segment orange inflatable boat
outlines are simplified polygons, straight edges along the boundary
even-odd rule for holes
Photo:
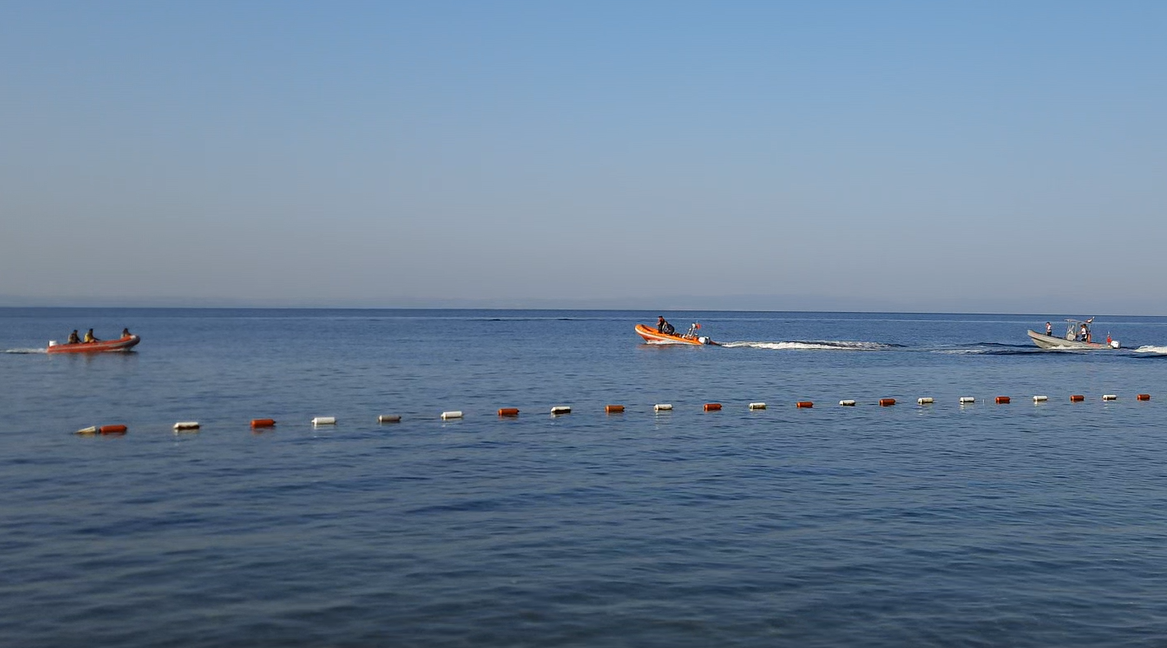
[[[676,334],[667,334],[658,332],[655,327],[652,327],[641,324],[637,324],[635,328],[636,333],[642,337],[648,344],[683,344],[699,346],[704,345],[719,345],[708,337],[695,335],[695,333],[689,333],[684,335]],[[694,331],[700,327],[695,325],[689,331]]]
[[[107,352],[127,352],[140,342],[140,337],[134,334],[114,340],[103,340],[92,342],[85,342],[70,344],[58,344],[50,342],[46,353],[84,353]]]

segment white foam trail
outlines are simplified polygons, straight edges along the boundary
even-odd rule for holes
[[[1144,353],[1167,354],[1167,346],[1161,346],[1145,345],[1134,349],[1134,352],[1139,353]]]
[[[15,348],[5,350],[4,353],[15,354],[32,354],[45,353],[47,352],[45,348]]]
[[[730,348],[751,348],[775,350],[831,350],[854,351],[874,351],[886,349],[887,345],[871,342],[833,341],[791,341],[769,342],[740,341],[723,343],[722,346]]]

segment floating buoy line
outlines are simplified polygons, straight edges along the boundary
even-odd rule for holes
[[[90,426],[76,430],[73,434],[81,436],[123,436],[129,431],[126,424],[107,424]],[[888,407],[896,405],[895,398],[881,398],[875,401],[862,402],[852,399],[839,400],[838,405],[844,407],[857,407],[860,403]],[[334,416],[317,416],[308,421],[314,428],[338,426],[338,419]],[[198,432],[202,426],[196,421],[179,421],[172,426],[176,434],[184,432]],[[252,430],[265,430],[276,427],[276,420],[269,418],[256,418],[249,422]],[[521,414],[518,407],[502,407],[497,410],[497,418],[517,418]],[[460,410],[443,411],[436,417],[443,421],[462,420],[465,413]],[[396,424],[403,421],[402,415],[381,414],[377,416],[376,422],[380,424]],[[550,408],[550,416],[555,417],[571,414],[572,406],[558,405]],[[608,415],[625,413],[626,407],[620,404],[604,405],[603,412]],[[673,412],[674,406],[669,403],[659,403],[652,406],[652,411],[657,414]],[[702,412],[715,413],[723,411],[723,403],[703,403]],[[746,411],[754,412],[767,410],[766,402],[749,402]],[[916,402],[920,408],[931,407],[936,403],[934,397],[919,397]],[[978,398],[970,396],[961,396],[957,402],[960,407],[977,404]],[[993,398],[992,402],[998,405],[1011,404],[1011,396],[1000,395]],[[811,409],[815,404],[811,401],[794,401],[794,409]],[[1034,406],[1049,403],[1049,395],[1033,395]],[[1069,396],[1069,403],[1080,403],[1086,400],[1085,394],[1074,394]],[[1119,400],[1118,394],[1102,394],[1101,401],[1111,403]],[[1151,401],[1151,394],[1141,393],[1134,398],[1139,402]],[[979,402],[990,402],[986,399]],[[417,420],[425,420],[424,416]]]

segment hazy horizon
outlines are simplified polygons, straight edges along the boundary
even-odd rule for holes
[[[379,307],[563,305],[872,312],[1167,313],[1167,291],[1154,282],[1166,275],[1167,178],[1167,5],[1156,3],[768,3],[536,3],[66,2],[0,6],[0,250],[0,305],[124,304]]]
[[[1038,318],[1060,320],[1066,317],[1154,317],[1162,315],[1103,309],[1045,309],[1027,310],[1021,307],[996,311],[987,305],[979,309],[920,309],[909,306],[882,308],[875,302],[849,309],[847,303],[835,303],[825,300],[789,300],[795,305],[788,307],[780,306],[763,297],[754,300],[731,297],[679,298],[672,302],[648,302],[588,300],[519,300],[507,301],[485,300],[427,300],[405,301],[394,304],[332,304],[279,302],[257,303],[250,301],[210,300],[200,301],[178,300],[77,300],[71,301],[45,300],[11,300],[0,296],[0,308],[13,309],[193,309],[222,310],[245,309],[270,310],[463,310],[640,311],[664,314],[686,312],[772,312],[861,314],[866,313],[1034,316]]]

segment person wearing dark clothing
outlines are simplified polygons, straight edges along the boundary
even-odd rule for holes
[[[77,330],[73,330],[68,339],[68,344],[77,344],[81,342],[79,335]]]
[[[128,329],[129,328],[123,328],[122,334],[122,338],[126,338],[131,336],[131,334]]]
[[[658,316],[658,333],[669,335],[675,334],[675,330],[673,326],[666,321],[662,316]]]

